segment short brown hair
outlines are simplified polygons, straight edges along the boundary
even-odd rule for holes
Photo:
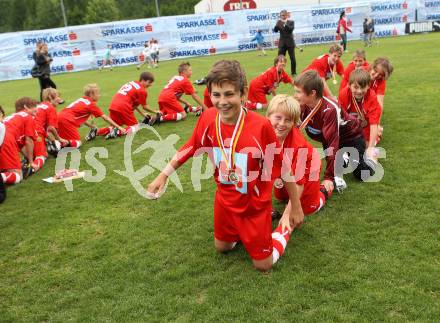
[[[331,54],[336,52],[340,54],[342,57],[343,51],[343,50],[341,46],[342,45],[336,44],[332,45],[329,49],[329,53]]]
[[[58,90],[54,88],[47,88],[42,91],[42,100],[45,101],[49,101],[56,98],[59,94]]]
[[[324,86],[323,81],[317,71],[313,70],[307,70],[295,78],[295,80],[294,85],[303,89],[303,91],[308,95],[312,94],[311,93],[313,89],[314,91],[315,89],[317,98],[321,98],[323,95]]]
[[[36,107],[37,105],[37,101],[29,97],[22,97],[15,102],[15,106],[16,112],[22,111],[23,109],[28,108]]]
[[[356,83],[361,87],[364,88],[370,85],[371,79],[370,74],[362,68],[359,68],[354,70],[350,73],[349,80],[349,85]]]
[[[154,75],[150,72],[143,72],[140,74],[139,81],[149,81],[154,82]]]
[[[0,117],[5,117],[5,112],[2,106],[0,104]]]
[[[184,72],[185,70],[191,66],[189,62],[181,62],[183,63],[179,64],[178,69],[178,73],[180,74]]]
[[[99,91],[99,88],[97,84],[95,83],[91,84],[88,84],[84,86],[84,95],[89,97],[93,94]]]
[[[297,100],[296,100],[291,96],[284,94],[279,94],[274,96],[269,103],[266,115],[268,118],[272,114],[278,112],[283,114],[289,117],[295,125],[299,123],[300,119],[300,112],[301,114],[300,106]]]
[[[274,60],[274,66],[276,66],[279,61],[283,61],[287,62],[287,60],[285,56],[283,55],[278,55]]]
[[[233,84],[236,90],[239,90],[242,96],[247,88],[247,81],[245,73],[240,64],[237,60],[222,60],[215,63],[212,67],[210,71],[207,76],[207,85],[209,93],[211,94],[212,84],[216,84],[220,85],[225,82]]]
[[[384,79],[387,80],[391,75],[394,69],[388,58],[382,57],[378,57],[373,63],[371,68],[374,68],[380,65],[384,72]]]
[[[353,59],[358,58],[356,57],[360,57],[363,58],[365,61],[366,59],[366,54],[365,50],[361,49],[357,49],[354,53],[353,55]]]

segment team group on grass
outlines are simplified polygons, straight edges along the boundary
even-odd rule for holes
[[[263,271],[269,270],[283,254],[293,230],[301,226],[305,215],[314,214],[324,207],[334,190],[341,191],[347,187],[342,175],[345,168],[350,167],[354,176],[362,182],[374,175],[378,155],[375,147],[382,137],[381,117],[383,109],[386,81],[394,69],[387,58],[376,58],[372,64],[367,63],[365,50],[357,50],[345,70],[340,60],[343,50],[340,45],[331,45],[328,53],[318,57],[294,79],[285,72],[286,58],[283,54],[276,57],[272,66],[247,84],[245,72],[239,62],[234,60],[220,60],[214,64],[206,77],[206,87],[202,101],[190,80],[192,69],[188,61],[178,65],[178,74],[170,79],[161,92],[158,99],[159,112],[147,105],[147,89],[155,81],[151,72],[141,72],[139,79],[124,84],[112,98],[108,117],[97,105],[100,95],[99,86],[90,83],[84,87],[84,95],[57,113],[57,106],[62,101],[56,89],[50,88],[43,90],[42,103],[27,97],[19,98],[15,104],[16,113],[6,117],[1,109],[0,136],[0,198],[5,199],[5,184],[16,184],[42,167],[49,154],[56,155],[61,147],[79,148],[82,143],[78,128],[83,125],[91,128],[84,140],[90,141],[99,136],[111,139],[137,131],[142,123],[151,126],[164,122],[184,120],[190,112],[200,117],[192,135],[161,173],[148,186],[148,198],[157,199],[163,194],[168,177],[192,156],[207,152],[215,167],[214,177],[217,185],[214,204],[214,225],[215,247],[219,252],[227,252],[241,242],[251,258],[256,269]],[[326,164],[323,179],[320,181],[321,165],[320,153],[302,136],[303,129],[311,139],[321,142],[325,153]],[[336,85],[336,73],[342,77],[338,96],[334,96],[325,82],[331,78]],[[272,191],[276,199],[286,201],[285,211],[280,214],[272,209]],[[291,94],[276,94],[277,89],[281,82],[293,85]],[[90,116],[103,119],[110,125],[99,129],[89,120]],[[182,95],[190,95],[199,106],[192,106]],[[279,223],[272,233],[272,220],[280,217]],[[266,108],[266,117],[253,111]],[[346,153],[337,153],[344,148],[352,148]],[[141,115],[141,122],[136,119],[135,110]],[[268,101],[267,95],[274,96]]]

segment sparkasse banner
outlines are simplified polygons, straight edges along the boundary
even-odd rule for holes
[[[99,68],[103,63],[107,49],[110,47],[113,64],[119,66],[137,64],[145,58],[141,54],[145,41],[155,37],[159,42],[161,60],[178,59],[189,57],[211,55],[230,52],[254,50],[257,44],[251,41],[257,31],[262,29],[265,39],[263,46],[270,48],[277,46],[278,34],[274,33],[273,29],[281,9],[287,9],[291,17],[295,22],[295,40],[300,45],[336,42],[337,23],[341,11],[345,10],[348,24],[353,32],[348,34],[348,40],[361,39],[363,19],[368,16],[374,18],[376,37],[405,36],[405,25],[409,22],[414,22],[416,9],[428,19],[437,17],[436,12],[440,12],[440,0],[421,1],[417,0],[395,0],[376,2],[345,2],[341,5],[276,8],[232,11],[219,13],[153,18],[42,30],[0,34],[0,81],[27,78],[31,77],[31,69],[34,64],[32,54],[38,41],[47,42],[53,61],[51,65],[52,73],[66,73]]]

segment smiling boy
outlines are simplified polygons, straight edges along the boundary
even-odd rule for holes
[[[301,124],[300,129],[305,129],[309,137],[322,143],[323,147],[326,151],[326,168],[322,184],[330,194],[333,191],[335,182],[337,190],[346,189],[346,184],[342,177],[342,168],[343,164],[342,160],[338,160],[335,166],[336,157],[338,150],[342,148],[352,148],[358,152],[358,159],[351,155],[351,160],[354,167],[353,173],[356,178],[360,180],[366,180],[370,176],[374,174],[374,170],[366,163],[366,159],[364,158],[365,144],[360,123],[355,117],[349,115],[345,110],[341,110],[338,104],[327,97],[323,95],[324,87],[323,82],[318,73],[312,69],[303,73],[295,79],[295,97],[301,105]]]
[[[367,155],[371,158],[373,158],[374,154],[372,150],[375,146],[378,139],[378,127],[382,112],[382,109],[378,101],[375,93],[369,88],[371,80],[369,73],[362,69],[357,69],[352,72],[349,79],[348,85],[340,91],[338,101],[342,109],[359,119],[360,123],[363,128],[364,138],[366,142],[367,150]]]
[[[215,108],[206,110],[199,119],[192,136],[181,148],[173,159],[148,187],[148,195],[151,199],[160,197],[169,176],[191,157],[202,152],[208,152],[216,168],[214,175],[217,186],[214,204],[214,225],[215,247],[218,252],[226,252],[233,249],[237,242],[241,241],[252,260],[255,268],[262,271],[268,271],[283,253],[290,236],[291,231],[302,224],[304,216],[300,206],[295,184],[291,181],[284,182],[292,205],[291,213],[284,215],[275,231],[271,235],[272,188],[273,180],[280,176],[281,164],[280,147],[271,124],[263,117],[242,107],[246,94],[246,77],[238,61],[223,60],[215,63],[207,77],[212,102]]]
[[[293,81],[291,77],[284,71],[287,61],[286,57],[283,55],[278,55],[274,60],[274,65],[257,77],[251,80],[249,87],[248,99],[245,104],[245,107],[252,110],[259,109],[266,109],[268,104],[267,100],[266,95],[272,94],[274,97],[276,94],[276,90],[281,83],[289,83],[293,85]]]
[[[312,61],[312,62],[303,72],[310,70],[314,70],[318,72],[319,76],[322,78],[324,86],[324,95],[335,99],[326,82],[327,80],[332,79],[334,84],[337,84],[336,74],[343,75],[344,71],[343,65],[341,61],[341,57],[343,53],[341,46],[337,44],[330,46],[328,54],[321,55]]]

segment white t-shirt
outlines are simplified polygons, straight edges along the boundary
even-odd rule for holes
[[[144,56],[151,56],[151,49],[148,45],[148,47],[144,47],[143,51],[142,52]]]
[[[151,51],[154,53],[158,53],[159,51],[159,47],[157,43],[153,43],[151,46]]]

